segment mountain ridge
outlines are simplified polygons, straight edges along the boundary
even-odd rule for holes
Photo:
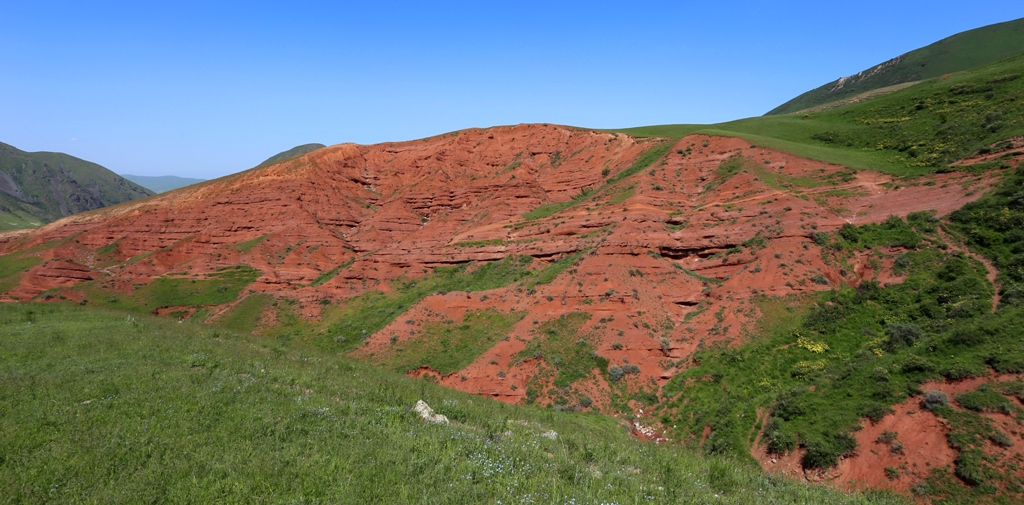
[[[46,152],[26,152],[0,142],[0,230],[40,225],[64,216],[152,195],[151,191],[121,177],[102,166],[64,153]]]
[[[908,52],[850,76],[843,77],[802,94],[769,111],[764,115],[776,115],[793,113],[880,88],[937,77],[950,73],[972,69],[1006,59],[1024,53],[1024,18],[981,27],[958,33],[923,47]]]

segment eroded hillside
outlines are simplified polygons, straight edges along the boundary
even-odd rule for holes
[[[698,350],[746,342],[763,313],[764,299],[783,300],[869,281],[897,285],[907,277],[894,267],[905,247],[860,248],[836,261],[829,249],[829,234],[847,225],[882,223],[881,228],[907,226],[893,215],[933,221],[984,195],[999,179],[1004,170],[954,170],[906,179],[804,159],[733,138],[692,134],[679,140],[649,139],[549,125],[524,125],[462,131],[417,141],[366,146],[347,144],[325,148],[279,163],[135,202],[69,217],[39,229],[0,235],[0,289],[4,300],[66,300],[201,321],[286,341],[302,341],[415,376],[428,376],[449,387],[510,402],[629,414],[637,435],[656,438],[679,408],[679,375],[693,368]],[[657,420],[644,413],[665,400]],[[1015,150],[1002,156],[1017,164]]]

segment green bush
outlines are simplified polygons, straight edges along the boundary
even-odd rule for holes
[[[961,407],[978,412],[1000,412],[1006,414],[1012,413],[1011,405],[1005,396],[987,386],[981,386],[977,390],[958,394],[954,397],[956,401]]]
[[[961,451],[955,461],[955,475],[969,485],[976,486],[982,484],[986,481],[988,473],[984,465],[985,453],[980,449],[972,448]]]
[[[807,451],[803,457],[802,462],[803,467],[808,469],[825,468],[829,468],[835,466],[838,462],[839,456],[848,455],[856,448],[856,440],[851,436],[847,434],[837,434],[830,436],[817,437],[807,440],[804,445]]]
[[[796,435],[785,428],[783,421],[775,418],[770,418],[766,424],[765,428],[764,435],[768,441],[767,446],[768,452],[772,454],[781,455],[787,454],[795,449],[797,445],[797,439]]]
[[[888,339],[886,342],[886,350],[893,352],[903,348],[913,346],[914,343],[924,336],[924,332],[920,325],[912,323],[891,323],[886,326],[886,332]]]

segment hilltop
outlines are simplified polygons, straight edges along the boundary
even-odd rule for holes
[[[846,99],[862,100],[869,97],[872,92],[883,93],[898,89],[902,85],[988,65],[1024,53],[1024,18],[966,31],[904,54],[853,75],[841,78],[800,95],[770,111],[765,115],[774,115],[794,113]]]
[[[39,152],[33,153],[25,152],[6,144],[0,143],[0,230],[37,226],[74,213],[95,209],[152,195],[150,191],[117,175],[102,166],[61,153]]]

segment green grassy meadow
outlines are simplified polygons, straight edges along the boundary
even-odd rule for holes
[[[568,414],[546,409],[511,406],[445,389],[426,381],[411,379],[311,347],[288,346],[205,326],[74,304],[0,304],[0,447],[0,503],[14,503],[728,503],[903,503],[901,498],[883,494],[849,494],[766,475],[750,463],[717,456],[700,457],[686,448],[637,442],[614,419],[594,414]],[[420,398],[451,419],[452,425],[428,425],[409,409]]]
[[[899,91],[867,101],[821,112],[800,115],[792,114],[755,117],[711,125],[659,125],[614,130],[637,136],[662,136],[678,138],[695,133],[741,137],[755,144],[812,159],[845,165],[854,169],[869,169],[902,176],[911,176],[934,171],[1010,136],[1024,134],[1024,55],[991,65],[929,80]]]

